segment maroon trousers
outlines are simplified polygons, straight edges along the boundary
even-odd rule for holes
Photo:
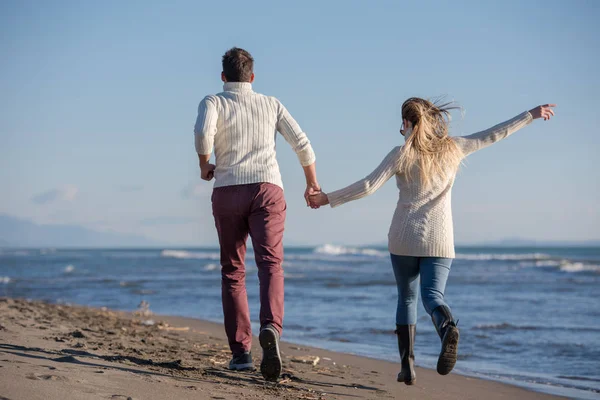
[[[260,319],[261,327],[271,323],[281,334],[284,309],[284,279],[282,266],[283,258],[283,236],[286,211],[286,206],[283,191],[279,186],[268,183],[257,183],[216,188],[213,192],[212,199],[213,214],[220,244],[220,250],[222,281],[222,298],[225,328],[232,354],[238,354],[250,350],[252,338],[251,326],[245,281],[245,259],[247,238],[250,234],[254,250],[260,286]]]

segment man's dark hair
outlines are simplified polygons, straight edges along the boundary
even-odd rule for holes
[[[235,47],[233,47],[224,54],[222,58],[222,66],[225,77],[228,82],[249,82],[253,73],[253,65],[254,61],[250,53],[243,49]]]

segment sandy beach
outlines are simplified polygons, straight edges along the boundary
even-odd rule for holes
[[[399,366],[393,363],[286,343],[281,343],[285,369],[279,383],[266,383],[258,372],[232,372],[225,368],[230,356],[222,327],[218,324],[194,319],[150,315],[140,312],[134,314],[74,306],[56,305],[0,297],[0,399],[20,400],[123,399],[355,399],[523,399],[558,398],[505,384],[452,374],[443,378],[430,370],[419,368],[417,385],[409,387],[395,381]],[[257,339],[253,351],[255,366],[259,366],[261,353]]]

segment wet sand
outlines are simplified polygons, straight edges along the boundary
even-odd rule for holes
[[[395,380],[399,364],[286,343],[281,346],[284,368],[281,380],[277,383],[265,382],[259,372],[261,350],[256,339],[252,351],[257,370],[252,372],[233,372],[226,369],[230,355],[222,325],[195,319],[152,315],[143,308],[135,314],[73,306],[55,305],[0,297],[0,400],[142,399],[425,399],[526,399],[559,398],[505,384],[457,375],[439,376],[435,371],[417,368],[417,385],[407,386]]]

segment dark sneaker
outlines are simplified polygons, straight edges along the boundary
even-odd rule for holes
[[[246,352],[238,355],[234,355],[232,359],[229,364],[228,369],[233,370],[239,371],[250,370],[254,370],[251,353],[250,352]]]
[[[279,347],[279,335],[277,331],[271,324],[264,326],[261,330],[259,336],[259,341],[263,351],[263,357],[260,368],[263,376],[267,381],[277,381],[281,373],[282,367],[282,362]]]

